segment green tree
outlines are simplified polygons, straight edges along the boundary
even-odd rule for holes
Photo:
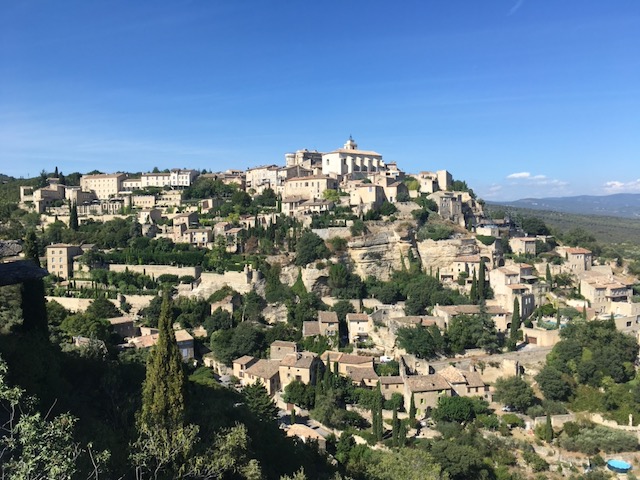
[[[305,231],[301,236],[297,243],[295,264],[299,266],[304,266],[316,260],[328,257],[330,252],[329,251],[321,237],[310,231]]]
[[[517,342],[520,338],[520,329],[521,323],[520,310],[520,306],[519,302],[516,297],[514,300],[512,318],[510,332],[509,344],[510,350],[515,350]]]
[[[546,365],[535,378],[543,393],[547,400],[564,401],[568,400],[573,393],[573,381],[572,377],[559,371],[554,367],[550,365]]]
[[[73,204],[69,204],[70,213],[69,222],[69,228],[74,231],[78,231],[79,227],[78,212],[76,202],[73,202]]]
[[[547,263],[546,267],[545,276],[546,283],[551,286],[552,286],[553,282],[552,275],[550,269],[550,265]]]
[[[164,290],[163,295],[162,307],[158,323],[158,342],[149,357],[147,365],[146,379],[143,386],[142,405],[139,420],[140,424],[149,429],[170,432],[183,426],[185,407],[185,381],[182,358],[177,344],[172,326],[171,300],[168,291]]]
[[[518,376],[513,376],[509,377],[502,377],[497,379],[495,386],[494,398],[499,401],[511,406],[515,407],[518,411],[523,412],[529,407],[533,405],[535,401],[535,395],[530,385]]]
[[[486,403],[483,405],[476,405],[476,401],[468,397],[451,396],[453,397],[439,397],[437,406],[432,413],[432,418],[437,421],[464,423],[468,422],[474,419],[479,412],[476,410],[486,410]]]
[[[33,261],[37,266],[41,266],[40,262],[39,253],[39,249],[38,240],[35,232],[32,228],[26,232],[23,247],[23,251],[25,259],[29,259]]]
[[[104,297],[100,297],[91,302],[91,303],[87,308],[85,312],[87,314],[101,319],[105,319],[118,317],[122,315],[119,309],[109,300]]]
[[[255,383],[245,386],[242,392],[247,406],[250,411],[255,414],[258,419],[265,422],[272,422],[277,418],[279,410],[273,401],[269,396],[267,391],[263,384],[257,381]]]
[[[23,315],[23,330],[28,333],[37,335],[48,338],[48,328],[46,304],[44,283],[41,278],[35,278],[24,281],[21,286],[21,307]]]

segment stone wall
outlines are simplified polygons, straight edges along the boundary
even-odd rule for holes
[[[202,268],[198,266],[194,267],[182,267],[167,265],[129,265],[111,264],[108,266],[110,271],[123,272],[126,270],[151,276],[152,278],[156,278],[164,274],[177,275],[178,277],[185,276],[192,276],[197,279],[201,275]]]

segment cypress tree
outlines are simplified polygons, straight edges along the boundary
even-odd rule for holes
[[[392,444],[395,446],[399,446],[399,428],[400,426],[397,412],[397,408],[395,405],[393,409],[392,428]]]
[[[39,256],[39,247],[37,238],[34,230],[30,230],[26,233],[23,244],[23,248],[25,259],[32,260],[37,266],[41,267]]]
[[[559,329],[561,324],[561,317],[560,310],[560,306],[558,305],[556,317],[556,322],[558,330]]]
[[[550,267],[548,263],[547,263],[546,267],[546,271],[545,275],[546,281],[551,287],[552,284],[552,276],[550,271]]]
[[[398,446],[403,448],[406,444],[407,431],[407,427],[406,422],[400,422],[398,434]]]
[[[45,289],[43,280],[39,278],[29,279],[23,282],[21,288],[21,306],[23,317],[23,328],[25,332],[42,336],[48,339],[48,327],[45,294]]]
[[[412,392],[411,396],[409,412],[409,418],[411,422],[415,422],[416,413],[416,409],[415,400],[413,393]]]
[[[486,299],[486,292],[485,267],[484,260],[480,261],[479,269],[477,289],[478,300],[482,300]]]
[[[75,202],[73,202],[72,206],[70,203],[70,211],[69,228],[74,231],[77,231],[79,227],[78,214],[77,210],[77,206]]]
[[[549,443],[553,440],[554,434],[554,432],[552,426],[551,415],[548,411],[546,417],[545,433],[544,431],[545,436],[544,440]]]
[[[377,441],[381,441],[383,437],[383,431],[382,402],[381,386],[378,380],[377,387],[377,393],[376,400],[374,405],[374,409],[373,416],[376,422],[372,424],[374,429],[373,433]]]
[[[518,339],[518,332],[520,328],[521,322],[519,301],[515,297],[514,302],[512,320],[511,325],[510,336],[512,340],[517,341]]]
[[[290,416],[290,424],[292,425],[296,423],[296,419],[295,406],[294,406],[291,411]]]
[[[478,298],[477,281],[476,272],[474,271],[473,275],[471,288],[470,293],[470,299],[473,305],[478,303]]]
[[[139,419],[142,424],[150,429],[162,428],[167,432],[183,426],[185,406],[185,379],[184,375],[182,357],[179,351],[172,326],[173,321],[171,301],[168,290],[165,289],[158,324],[158,342],[149,357],[146,372],[146,377],[143,387],[141,415]]]

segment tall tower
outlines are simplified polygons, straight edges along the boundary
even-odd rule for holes
[[[357,150],[357,148],[358,148],[356,143],[353,139],[351,135],[350,135],[349,139],[344,145],[344,149],[349,150]]]

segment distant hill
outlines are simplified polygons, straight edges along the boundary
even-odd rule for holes
[[[640,194],[632,194],[623,193],[601,196],[593,196],[587,195],[567,197],[527,198],[514,201],[502,202],[489,202],[496,205],[537,210],[555,211],[588,215],[598,215],[640,219]]]

